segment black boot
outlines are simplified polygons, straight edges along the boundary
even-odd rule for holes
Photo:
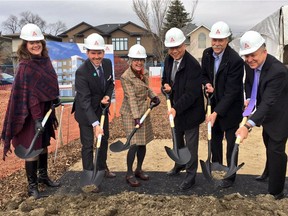
[[[26,173],[28,181],[28,194],[29,196],[33,196],[36,199],[40,198],[40,197],[38,189],[37,174],[37,161],[25,161],[25,165]]]
[[[61,184],[57,182],[53,182],[48,176],[47,170],[47,166],[48,154],[46,153],[39,155],[38,164],[38,182],[41,183],[42,183],[50,187],[59,187],[60,185]]]

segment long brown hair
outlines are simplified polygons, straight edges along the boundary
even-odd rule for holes
[[[18,61],[26,59],[24,60],[27,60],[32,59],[32,55],[27,49],[27,45],[28,41],[24,40],[23,40],[21,45],[19,47],[17,51],[18,59]],[[43,48],[41,54],[41,56],[46,57],[48,57],[48,51],[45,40],[40,40],[41,43]]]

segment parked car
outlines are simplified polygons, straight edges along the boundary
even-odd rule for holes
[[[14,77],[13,76],[6,73],[0,73],[0,85],[3,85],[12,84],[14,80]]]

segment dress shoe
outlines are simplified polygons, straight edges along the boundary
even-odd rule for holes
[[[283,192],[280,193],[275,195],[273,195],[275,199],[275,200],[279,200],[284,198],[285,196]]]
[[[195,183],[195,176],[194,176],[191,174],[186,174],[186,176],[184,180],[179,187],[181,189],[179,190],[185,191],[191,188]]]
[[[266,180],[269,176],[267,172],[263,172],[263,174],[259,176],[258,176],[254,179],[257,181],[261,181],[262,182]]]
[[[228,179],[224,179],[220,182],[219,187],[224,188],[228,188],[232,186],[234,182],[231,180]]]
[[[116,176],[116,174],[112,172],[107,168],[105,170],[105,177],[108,178],[115,178]]]
[[[132,175],[127,175],[126,178],[127,183],[132,187],[139,187],[140,186],[140,182]]]
[[[174,176],[179,175],[182,170],[185,170],[185,165],[183,166],[174,166],[171,170],[166,173],[168,176]]]
[[[142,170],[136,170],[135,172],[135,176],[136,178],[140,178],[141,180],[145,180],[145,181],[149,180],[149,175],[145,174]]]

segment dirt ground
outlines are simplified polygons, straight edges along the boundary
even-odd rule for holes
[[[166,154],[164,146],[172,147],[170,136],[171,131],[166,117],[165,102],[163,98],[160,106],[151,111],[156,139],[147,146],[147,152],[143,168],[151,177],[150,181],[145,182],[138,188],[132,188],[128,186],[124,179],[126,168],[126,157],[127,151],[119,153],[108,152],[108,164],[110,169],[118,175],[115,179],[104,179],[101,185],[101,192],[97,194],[82,193],[79,187],[79,178],[81,169],[80,154],[80,146],[79,139],[60,149],[56,163],[52,162],[53,154],[49,158],[49,170],[51,178],[60,180],[62,186],[56,190],[40,185],[40,192],[49,196],[37,200],[27,197],[27,184],[24,169],[0,180],[0,215],[72,215],[149,215],[238,215],[288,215],[288,203],[287,197],[276,202],[272,196],[267,194],[267,182],[261,183],[257,182],[253,179],[262,172],[265,161],[265,150],[261,138],[261,128],[254,128],[249,137],[239,148],[239,162],[245,162],[244,166],[237,172],[237,180],[231,189],[220,189],[210,185],[203,177],[199,163],[196,185],[187,192],[180,192],[178,186],[185,177],[184,173],[176,177],[167,177],[165,173],[173,167],[173,162]],[[200,132],[199,159],[206,161],[207,155],[206,126],[202,123]],[[111,143],[124,135],[120,121],[117,117],[111,124]]]

